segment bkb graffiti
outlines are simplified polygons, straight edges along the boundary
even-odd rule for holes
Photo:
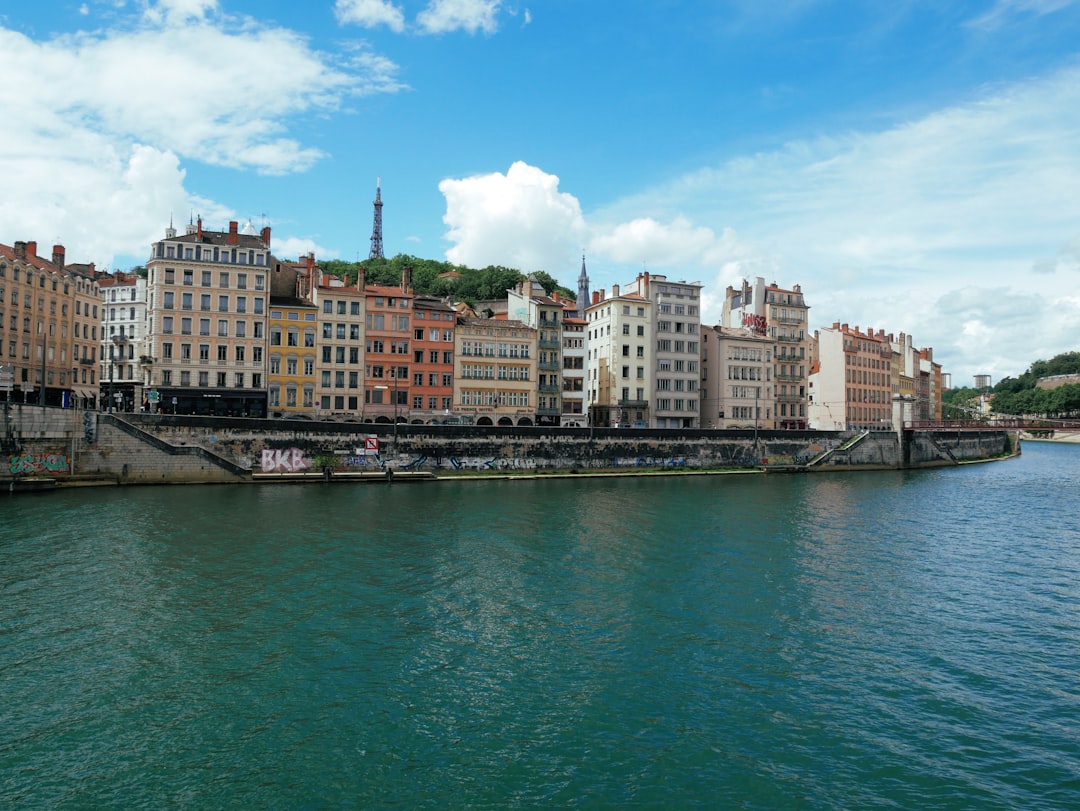
[[[263,473],[280,473],[301,472],[307,470],[311,467],[311,462],[305,458],[302,450],[295,448],[287,449],[263,449],[261,459],[261,469]]]

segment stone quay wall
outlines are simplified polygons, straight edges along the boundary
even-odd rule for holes
[[[874,432],[660,430],[400,425],[378,424],[132,414],[121,415],[21,406],[5,415],[3,438],[10,477],[42,476],[123,483],[231,482],[290,477],[383,474],[388,470],[441,475],[469,472],[568,472],[753,469],[775,472],[807,472],[922,468],[1004,457],[1019,450],[1015,432],[1000,431]]]

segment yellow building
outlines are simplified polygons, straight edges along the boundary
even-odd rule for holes
[[[287,416],[291,414],[302,414],[314,417],[316,412],[315,406],[318,312],[316,304],[297,298],[283,298],[271,296],[268,329],[269,338],[268,355],[268,407],[270,416]]]

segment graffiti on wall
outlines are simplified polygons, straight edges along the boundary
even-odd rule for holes
[[[23,454],[9,456],[10,471],[12,475],[68,474],[72,472],[70,459],[67,455],[59,454]]]
[[[290,473],[307,471],[311,466],[311,462],[305,458],[303,451],[297,448],[278,449],[274,448],[264,448],[261,457],[261,469],[263,473]]]

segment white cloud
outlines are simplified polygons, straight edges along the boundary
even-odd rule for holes
[[[0,25],[0,105],[6,111],[0,122],[0,173],[24,193],[0,200],[0,221],[11,238],[63,240],[71,260],[110,265],[113,255],[142,256],[164,227],[163,219],[173,212],[183,221],[191,210],[220,215],[219,222],[228,222],[227,207],[204,199],[185,187],[184,160],[272,174],[302,171],[321,158],[323,153],[288,135],[291,122],[296,118],[339,109],[350,97],[399,90],[393,62],[359,49],[334,63],[294,32],[219,16],[212,0],[172,0],[152,5],[126,28],[36,41]]]
[[[334,249],[322,246],[315,240],[310,238],[289,236],[282,239],[272,238],[272,252],[277,257],[296,261],[310,253],[314,253],[317,261],[339,255]]]
[[[478,31],[488,34],[496,33],[498,26],[496,16],[502,0],[431,0],[427,8],[417,16],[417,22],[423,32],[437,34],[461,30],[474,34]]]
[[[405,27],[404,15],[400,7],[386,0],[336,0],[334,14],[341,24],[352,23],[367,27],[373,27],[384,25],[392,31],[399,33],[403,31]]]
[[[576,200],[540,169],[516,163],[508,174],[445,182],[451,260],[542,267],[564,281],[575,266],[576,248],[586,245],[594,287],[629,281],[642,268],[706,284],[702,318],[716,322],[726,286],[758,275],[787,287],[800,283],[811,306],[811,328],[841,322],[913,336],[917,345],[930,347],[958,385],[980,372],[999,377],[1019,374],[1034,360],[1077,349],[1080,318],[1080,154],[1080,69],[1069,69],[1045,79],[999,88],[972,102],[880,132],[851,133],[792,144],[774,152],[748,156],[692,173],[585,215]],[[520,245],[528,245],[529,264],[520,261]],[[552,211],[573,212],[573,217],[550,216]]]
[[[1052,13],[1076,4],[1079,0],[999,0],[987,11],[972,21],[970,26],[989,30],[998,28],[1009,23],[1011,19],[1019,15],[1026,14],[1041,16]]]
[[[578,199],[558,190],[559,178],[521,162],[515,162],[506,174],[496,173],[460,179],[445,179],[439,185],[448,206],[443,220],[451,229],[445,236],[455,244],[445,253],[448,261],[474,267],[482,267],[493,264],[515,267],[524,271],[544,270],[554,275],[577,255],[586,235]]]
[[[193,20],[204,20],[210,12],[216,12],[218,8],[217,0],[158,0],[158,2],[147,2],[144,14],[145,20],[154,25],[166,24],[172,26],[181,25]]]

